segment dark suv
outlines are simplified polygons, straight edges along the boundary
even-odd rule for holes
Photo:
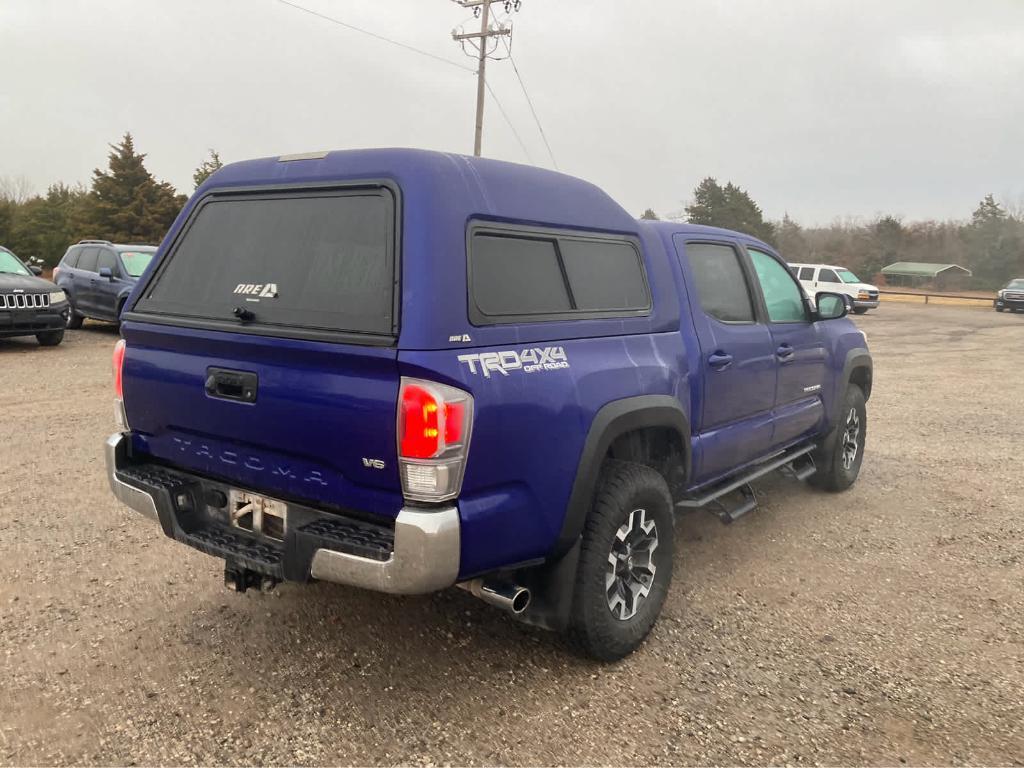
[[[156,252],[156,247],[148,245],[122,245],[103,240],[83,240],[69,248],[53,273],[53,281],[65,291],[71,304],[67,327],[73,329],[80,328],[85,318],[117,322],[124,303]]]
[[[35,335],[41,346],[56,346],[62,342],[68,307],[64,294],[52,283],[39,277],[41,270],[37,267],[28,267],[6,248],[0,247],[0,338]]]

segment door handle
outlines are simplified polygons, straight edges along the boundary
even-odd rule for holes
[[[788,343],[784,343],[777,348],[776,353],[777,357],[780,362],[785,363],[792,361],[795,356],[795,352],[792,346]]]
[[[730,367],[733,361],[732,355],[719,350],[710,354],[708,358],[708,363],[711,368],[719,371],[724,370]]]
[[[211,367],[207,371],[207,377],[205,383],[205,391],[211,397],[248,403],[256,403],[258,386],[258,378],[256,373]]]

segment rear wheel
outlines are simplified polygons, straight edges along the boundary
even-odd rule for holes
[[[815,460],[820,461],[818,470],[809,482],[830,491],[841,491],[847,489],[856,481],[862,464],[867,430],[866,405],[863,391],[855,384],[849,384],[841,404],[839,422],[830,436],[831,445],[826,446],[827,451],[820,451]]]
[[[617,660],[634,651],[644,640],[660,614],[672,578],[674,525],[671,496],[664,477],[646,465],[610,460],[605,463],[595,501],[584,528],[569,634],[574,645],[585,654],[603,661]]]
[[[64,329],[60,330],[41,333],[36,335],[37,340],[40,345],[46,347],[58,346],[62,342],[64,335]]]

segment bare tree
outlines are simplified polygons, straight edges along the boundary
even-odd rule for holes
[[[18,205],[22,204],[35,195],[31,182],[25,177],[20,175],[15,177],[0,177],[0,200],[4,200]]]

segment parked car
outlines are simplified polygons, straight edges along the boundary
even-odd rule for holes
[[[567,631],[578,646],[598,659],[618,659],[641,644],[662,608],[673,575],[675,511],[706,508],[728,523],[756,506],[750,481],[778,468],[837,492],[856,481],[864,453],[873,366],[864,335],[847,318],[842,294],[822,291],[810,302],[773,247],[743,234],[702,226],[637,221],[596,186],[563,174],[491,160],[413,150],[365,150],[243,161],[218,170],[191,198],[125,310],[113,361],[118,430],[106,443],[107,474],[115,497],[159,523],[165,535],[225,561],[225,583],[235,590],[320,579],[390,593],[423,593],[458,585],[530,624]]]
[[[1003,288],[998,291],[994,303],[996,311],[1001,312],[1008,308],[1012,313],[1020,310],[1024,311],[1024,278],[1018,278],[1012,280]]]
[[[819,291],[828,291],[842,294],[848,297],[854,314],[862,314],[879,306],[879,292],[876,286],[862,282],[854,273],[844,267],[821,264],[807,264],[789,263],[790,267],[809,296],[813,298]]]
[[[53,274],[54,281],[66,292],[71,303],[71,309],[66,326],[72,329],[80,328],[85,318],[117,323],[124,303],[156,252],[156,246],[114,244],[104,240],[83,240],[68,249]]]
[[[63,339],[65,322],[69,309],[65,295],[55,284],[40,277],[42,270],[36,266],[28,267],[9,250],[0,245],[0,338],[35,336],[41,346],[57,346]]]

